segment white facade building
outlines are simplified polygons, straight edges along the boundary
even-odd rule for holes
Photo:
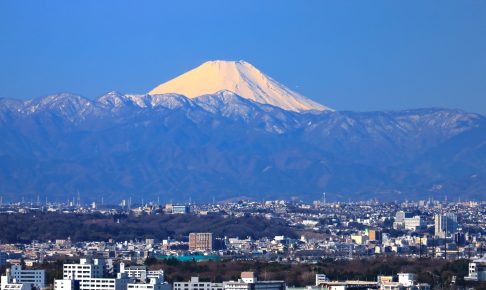
[[[63,290],[76,290],[77,288],[75,285],[77,284],[75,280],[67,279],[58,279],[54,280],[54,289]]]
[[[329,281],[328,277],[324,274],[316,274],[315,277],[315,286],[319,286],[320,284],[324,282],[328,282]]]
[[[122,263],[124,262],[120,263],[120,273],[126,273],[129,278],[133,278],[139,281],[144,283],[153,278],[158,279],[158,281],[163,282],[164,282],[164,272],[162,269],[156,270],[147,270],[147,266],[134,266],[126,267],[124,263]]]
[[[38,270],[22,269],[22,266],[18,265],[14,265],[10,267],[12,268],[6,270],[6,275],[1,277],[1,285],[14,284],[26,284],[30,288],[34,287],[40,289],[45,287],[45,270]],[[19,287],[17,286],[10,286],[13,287]]]
[[[223,284],[221,283],[201,282],[199,281],[199,277],[191,277],[191,279],[187,282],[174,282],[173,285],[173,290],[223,290]]]
[[[231,281],[223,282],[223,289],[226,290],[286,290],[286,285],[284,281],[258,281],[254,273],[252,272],[241,272],[241,278],[237,281]]]
[[[147,276],[147,267],[145,266],[134,266],[126,267],[124,263],[120,263],[120,273],[126,273],[129,278],[133,278],[139,281],[146,282]]]
[[[414,285],[416,280],[415,275],[416,274],[410,273],[398,273],[398,283],[399,283],[406,287]]]
[[[150,278],[149,282],[147,283],[129,283],[127,286],[127,290],[171,290],[172,288],[170,284],[164,282],[157,278]]]
[[[81,259],[79,264],[64,264],[63,269],[63,280],[54,280],[54,290],[127,290],[127,284],[134,282],[134,279],[128,277],[127,273],[119,273],[116,278],[104,278],[105,267],[105,263],[103,259]]]
[[[63,279],[79,280],[87,278],[99,278],[103,277],[104,271],[104,264],[105,266],[104,260],[100,259],[92,259],[94,260],[84,258],[80,260],[80,264],[63,264]]]
[[[127,290],[127,285],[133,282],[133,279],[127,277],[126,275],[118,274],[118,278],[91,278],[83,279],[79,280],[79,290]],[[57,290],[62,290],[60,289],[54,289]]]
[[[405,218],[404,221],[404,227],[405,229],[414,231],[423,227],[424,225],[424,223],[421,217],[422,216],[413,216],[415,217]]]
[[[469,273],[467,277],[464,277],[465,280],[470,281],[486,281],[486,256],[484,257],[473,261],[469,263]]]

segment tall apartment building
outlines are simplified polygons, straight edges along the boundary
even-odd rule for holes
[[[423,227],[424,227],[424,222],[421,216],[415,215],[417,216],[413,216],[409,213],[407,213],[403,211],[398,211],[395,216],[395,220],[393,224],[393,228],[399,230],[405,229],[414,231]]]
[[[382,232],[378,230],[369,230],[368,233],[368,237],[370,241],[382,241]]]
[[[404,228],[408,230],[415,231],[418,229],[422,228],[424,225],[424,224],[423,220],[421,216],[412,216],[414,217],[406,218],[404,220]]]
[[[442,238],[453,234],[458,231],[457,230],[457,217],[455,214],[449,213],[447,214],[436,214],[434,218],[435,220],[435,235]]]
[[[64,264],[63,269],[63,280],[55,280],[54,285],[54,290],[127,290],[127,285],[135,280],[128,277],[127,273],[118,273],[116,278],[105,278],[104,275],[105,263],[104,259],[96,259],[82,258],[79,264]]]
[[[104,276],[104,269],[105,263],[103,259],[97,259],[81,258],[79,264],[63,264],[63,279],[72,280],[79,280],[87,278],[100,278]]]
[[[134,266],[126,267],[124,263],[120,263],[120,269],[115,278],[107,278],[105,275],[106,264],[104,259],[81,259],[79,264],[65,264],[63,268],[63,279],[54,281],[54,290],[171,290],[170,285],[164,282],[164,274],[163,270],[148,271],[146,266]]]
[[[6,270],[6,275],[1,277],[1,282],[2,286],[9,284],[24,284],[31,288],[35,288],[40,289],[45,287],[45,270],[38,270],[22,269],[22,266],[18,265],[14,265],[10,267],[12,268]],[[8,286],[11,287],[19,287],[17,286]]]
[[[213,237],[212,233],[190,233],[189,236],[189,250],[194,251],[209,251],[213,250]]]

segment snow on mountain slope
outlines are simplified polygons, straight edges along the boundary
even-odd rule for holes
[[[322,111],[331,109],[303,96],[298,93],[293,91],[264,74],[252,65],[244,61],[209,61],[192,70],[181,75],[180,76],[158,86],[149,92],[150,95],[173,93],[181,94],[191,98],[195,98],[202,95],[213,94],[219,91],[226,90],[231,91],[240,96],[260,103],[273,105],[284,109],[298,112],[312,110]]]

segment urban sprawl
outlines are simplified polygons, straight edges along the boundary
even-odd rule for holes
[[[124,199],[118,206],[110,206],[93,203],[85,206],[78,201],[65,204],[43,203],[21,203],[1,205],[1,214],[10,218],[30,214],[93,215],[112,216],[118,223],[117,216],[126,215],[134,217],[180,215],[191,217],[219,216],[223,219],[237,219],[251,216],[263,221],[280,223],[293,232],[293,236],[279,235],[259,237],[245,236],[223,236],[211,231],[193,231],[177,237],[154,238],[143,234],[138,239],[126,240],[72,240],[69,236],[48,240],[32,240],[27,243],[0,241],[0,265],[5,270],[1,280],[1,290],[25,290],[38,289],[71,290],[278,290],[294,288],[283,280],[267,280],[264,275],[255,271],[243,271],[235,279],[220,281],[205,281],[196,275],[185,281],[166,281],[163,267],[156,261],[188,261],[196,263],[207,261],[256,261],[266,263],[305,264],[316,264],[324,260],[336,261],[390,257],[401,257],[415,259],[467,260],[467,268],[464,277],[451,277],[451,286],[458,278],[465,282],[478,283],[486,282],[486,202],[467,201],[455,202],[428,200],[409,202],[328,202],[324,199],[310,204],[299,201],[269,201],[259,202],[245,201],[203,204],[169,204],[161,205],[155,202],[132,205],[130,201]],[[376,276],[373,282],[354,279],[334,280],[326,273],[311,273],[316,281],[306,289],[429,289],[434,286],[417,279],[419,273],[403,272]],[[48,265],[62,262],[62,272],[54,275],[46,274]],[[483,289],[484,284],[475,284],[477,289]]]

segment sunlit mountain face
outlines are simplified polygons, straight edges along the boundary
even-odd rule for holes
[[[291,90],[263,73],[247,62],[243,61],[209,61],[190,71],[184,74],[158,86],[149,92],[150,95],[172,93],[176,93],[184,95],[190,98],[196,98],[202,95],[213,94],[219,91],[230,91],[242,97],[259,103],[272,105],[287,110],[300,112],[303,111],[315,110],[319,111],[330,110],[330,108],[322,105]]]

